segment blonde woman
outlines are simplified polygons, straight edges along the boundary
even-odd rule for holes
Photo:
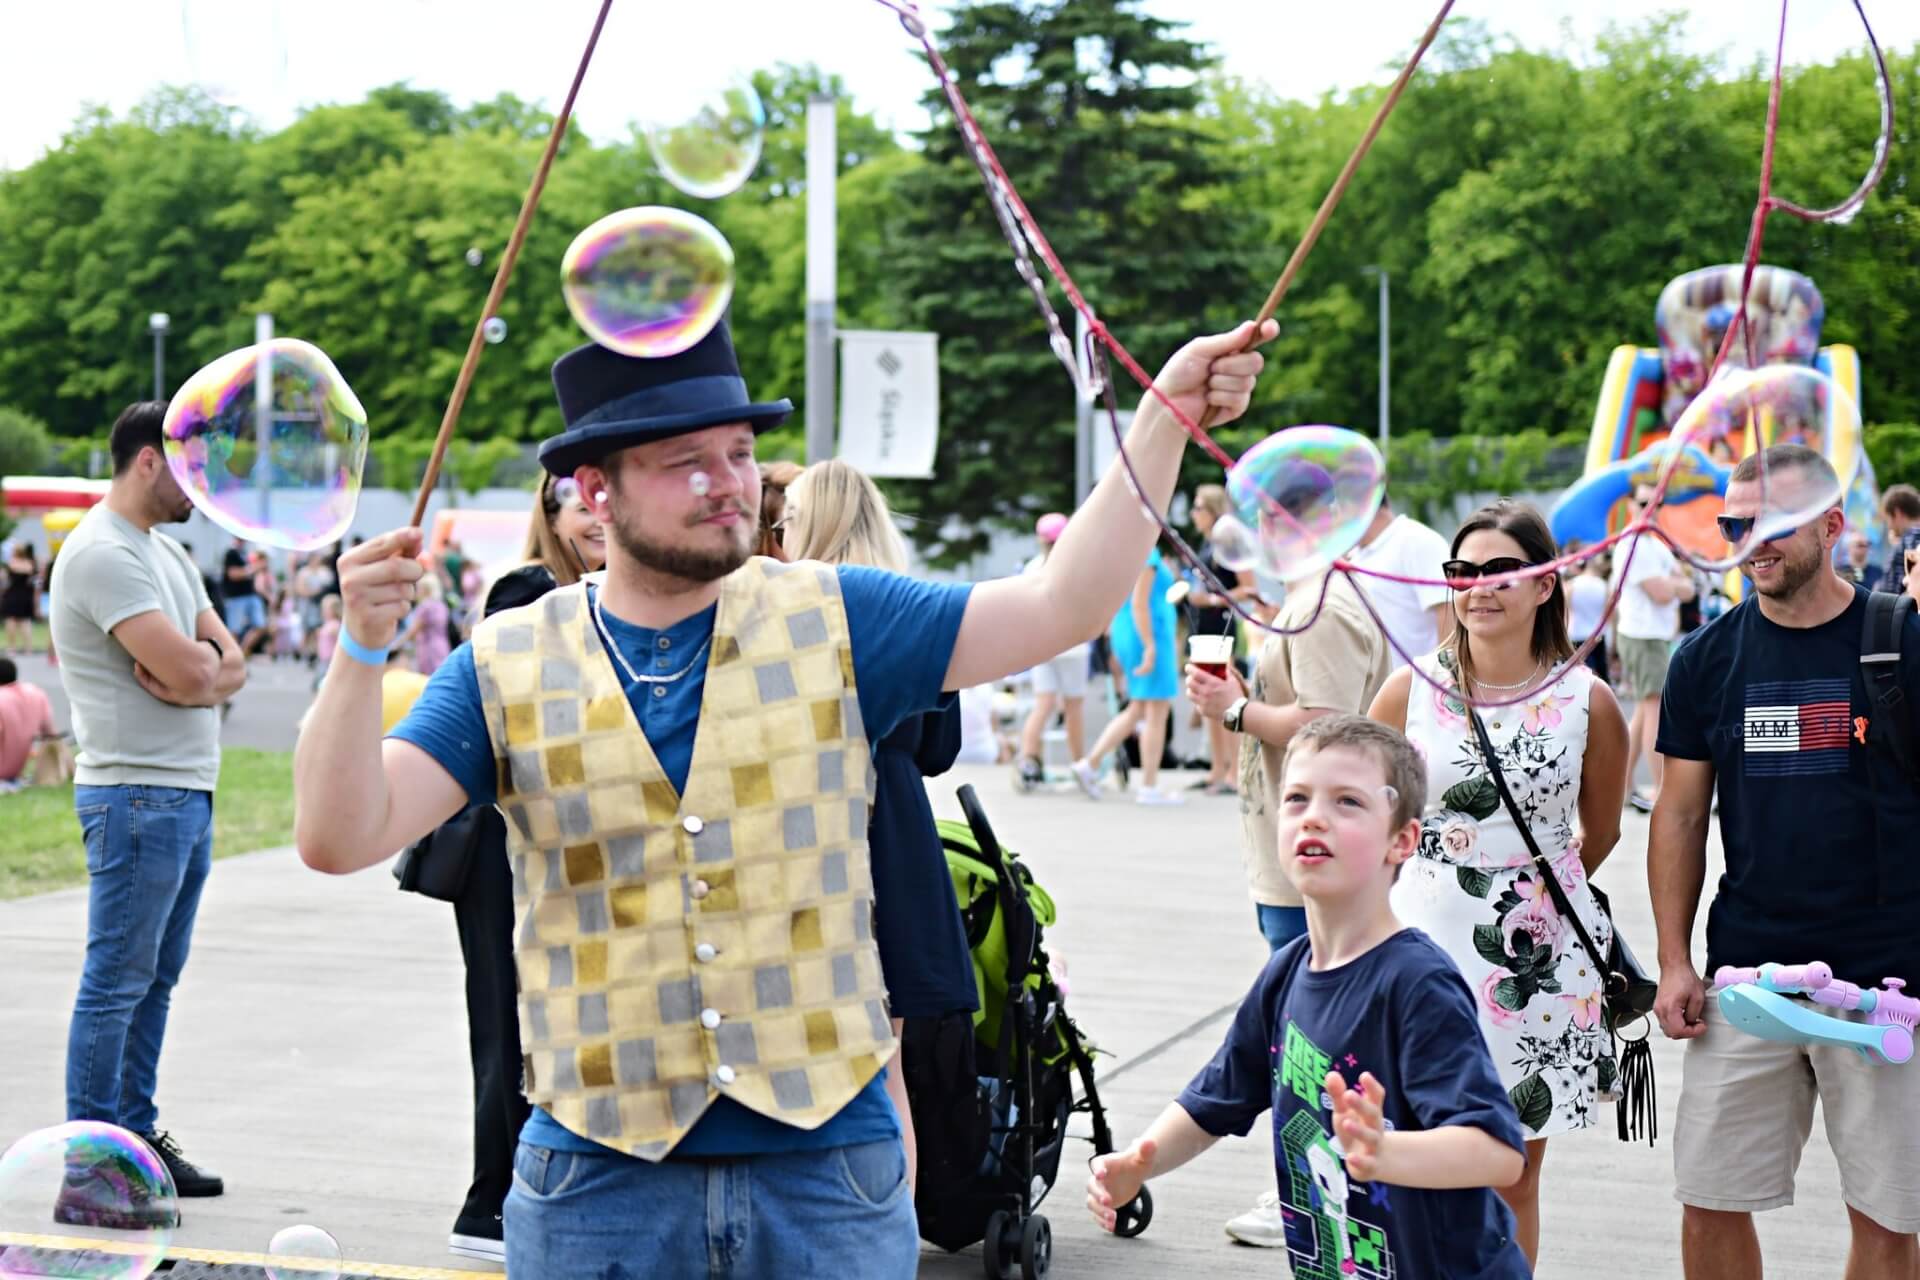
[[[926,795],[925,778],[950,769],[961,746],[961,716],[957,700],[949,699],[940,710],[911,717],[875,745],[876,790],[869,826],[876,937],[896,1037],[908,1018],[933,1020],[971,1014],[978,1002],[972,963],[944,853]],[[833,460],[807,467],[786,490],[783,541],[788,558],[906,572],[907,552],[883,496],[868,477],[843,461]],[[917,1175],[917,1155],[900,1054],[895,1055],[886,1084],[901,1120],[910,1185]]]

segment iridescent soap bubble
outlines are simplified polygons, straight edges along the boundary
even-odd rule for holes
[[[1223,514],[1216,519],[1207,539],[1209,549],[1216,563],[1224,570],[1238,572],[1254,568],[1260,559],[1258,540],[1246,524],[1232,514]]]
[[[1778,364],[1751,370],[1735,369],[1715,379],[1684,411],[1671,432],[1659,476],[1669,500],[1680,500],[1696,487],[1713,483],[1699,465],[1702,454],[1723,465],[1775,445],[1797,443],[1820,453],[1833,467],[1838,479],[1832,484],[1802,469],[1761,471],[1761,505],[1751,530],[1722,557],[1697,556],[1675,538],[1676,551],[1702,568],[1721,571],[1739,564],[1761,543],[1789,533],[1842,503],[1860,465],[1861,417],[1855,401],[1832,379],[1811,366]]]
[[[483,335],[487,343],[496,345],[504,341],[507,336],[508,330],[507,323],[500,316],[493,316],[487,318],[483,326]]]
[[[766,117],[761,99],[749,80],[738,76],[721,85],[691,94],[677,94],[654,110],[646,128],[649,147],[662,176],[681,192],[700,198],[715,199],[736,191],[751,175],[761,155]]]
[[[342,1250],[333,1236],[317,1226],[301,1224],[285,1228],[275,1234],[268,1248],[269,1262],[263,1267],[270,1280],[338,1280],[342,1270]]]
[[[67,1280],[139,1280],[152,1274],[164,1259],[179,1219],[175,1188],[167,1168],[152,1149],[128,1131],[100,1122],[76,1121],[33,1132],[14,1142],[0,1158],[0,1279],[58,1277]],[[58,1245],[44,1242],[46,1237],[59,1237]]]
[[[484,256],[481,250],[475,246],[467,250],[465,256],[466,263],[471,267],[477,268],[481,266],[484,260]]]
[[[695,471],[689,477],[689,487],[692,494],[697,497],[703,497],[711,490],[712,482],[711,476],[703,471]]]
[[[1256,571],[1291,584],[1324,570],[1359,541],[1378,508],[1384,493],[1384,465],[1379,453],[1368,438],[1339,427],[1314,425],[1290,428],[1265,439],[1246,452],[1229,471],[1226,488],[1244,523],[1256,530],[1259,552]]]
[[[562,291],[570,311],[589,337],[604,347],[634,357],[660,357],[678,354],[701,340],[722,317],[733,292],[734,257],[730,245],[710,223],[688,212],[661,206],[642,206],[609,214],[579,234],[569,247],[562,263]]]
[[[298,551],[319,549],[341,539],[355,514],[368,442],[366,412],[330,359],[317,347],[295,338],[274,338],[263,347],[251,346],[228,353],[195,373],[173,397],[164,420],[165,451],[171,471],[197,509],[228,532],[252,542]],[[261,361],[265,360],[265,403],[259,397]]]

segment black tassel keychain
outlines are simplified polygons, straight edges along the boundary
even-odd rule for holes
[[[1616,1112],[1618,1136],[1620,1141],[1636,1141],[1644,1135],[1651,1147],[1657,1135],[1657,1105],[1652,1053],[1649,1041],[1651,1028],[1647,1027],[1638,1038],[1624,1038],[1625,1049],[1618,1056],[1618,1097]]]

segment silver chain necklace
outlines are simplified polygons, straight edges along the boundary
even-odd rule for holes
[[[632,683],[653,684],[670,684],[685,678],[700,662],[711,642],[712,636],[711,631],[693,654],[687,665],[678,671],[667,675],[644,674],[637,672],[614,641],[602,610],[600,593],[594,592],[593,597],[593,612],[602,640]]]
[[[1473,678],[1473,683],[1483,689],[1499,691],[1512,691],[1528,687],[1541,673],[1543,664],[1538,659],[1532,672],[1520,682],[1509,684],[1501,684],[1488,681],[1476,675]]]

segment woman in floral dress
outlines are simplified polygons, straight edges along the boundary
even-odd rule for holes
[[[1601,1016],[1602,977],[1556,907],[1521,834],[1497,793],[1459,693],[1463,686],[1477,703],[1521,701],[1481,711],[1504,778],[1538,845],[1603,955],[1612,935],[1586,884],[1616,843],[1625,788],[1626,722],[1611,691],[1582,664],[1562,671],[1572,651],[1557,574],[1489,586],[1486,577],[1552,561],[1556,550],[1545,520],[1530,506],[1504,499],[1474,513],[1456,533],[1447,567],[1457,627],[1439,652],[1388,678],[1370,715],[1405,732],[1429,764],[1429,797],[1417,856],[1405,864],[1391,899],[1398,918],[1432,936],[1452,956],[1477,998],[1481,1027],[1528,1136],[1526,1173],[1518,1184],[1500,1191],[1518,1219],[1519,1240],[1531,1264],[1538,1255],[1540,1173],[1547,1137],[1595,1124],[1597,1097],[1613,1088],[1616,1067]]]

